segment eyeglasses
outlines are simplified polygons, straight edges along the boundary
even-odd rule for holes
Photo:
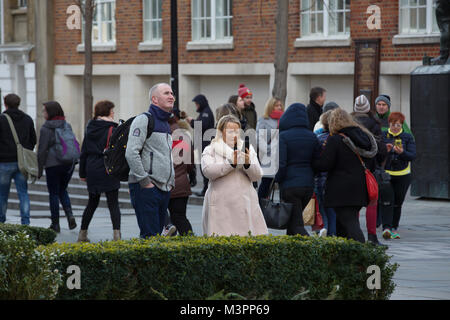
[[[391,123],[390,126],[398,128],[401,128],[402,126],[402,124],[400,123]]]

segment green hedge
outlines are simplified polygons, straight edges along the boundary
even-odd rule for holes
[[[35,227],[23,225],[6,224],[0,223],[0,231],[2,231],[8,235],[14,235],[19,233],[24,232],[29,235],[32,239],[36,241],[38,245],[45,245],[49,244],[54,243],[57,236],[56,232],[50,229],[43,228],[39,227]]]
[[[44,254],[36,249],[36,242],[26,233],[22,231],[12,235],[7,234],[0,229],[0,300],[11,299],[11,300],[50,299],[55,299],[59,287],[62,285],[62,275],[55,269],[60,254],[56,251],[48,255]]]
[[[134,240],[114,242],[71,244],[55,244],[38,248],[46,253],[63,252],[58,268],[63,274],[71,264],[81,268],[81,290],[69,290],[66,286],[60,287],[57,299],[205,299],[221,292],[231,292],[250,299],[264,298],[271,299],[289,299],[308,289],[309,299],[326,299],[335,287],[339,286],[335,299],[388,299],[395,287],[392,278],[398,266],[390,264],[384,248],[374,246],[340,238],[326,238],[291,236],[261,236],[255,237],[157,237],[147,240]],[[378,265],[381,270],[381,290],[369,290],[366,283],[369,276],[366,272],[370,265]]]

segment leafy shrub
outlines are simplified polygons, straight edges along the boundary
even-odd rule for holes
[[[29,235],[24,232],[19,232],[14,235],[7,235],[4,231],[0,230],[0,300],[9,299],[24,299],[28,300],[35,299],[54,299],[58,291],[58,288],[61,283],[62,277],[55,268],[59,255],[57,249],[48,255],[36,250],[36,243]]]
[[[54,243],[57,235],[55,231],[48,229],[39,227],[35,227],[24,225],[4,224],[0,223],[0,231],[2,231],[8,235],[14,235],[20,232],[24,232],[29,235],[32,239],[36,241],[38,245],[44,245]]]
[[[333,299],[388,299],[394,289],[392,278],[398,266],[390,264],[384,248],[374,246],[340,238],[319,238],[295,236],[259,236],[254,237],[157,237],[147,240],[134,239],[127,241],[73,244],[55,244],[39,248],[43,253],[50,254],[59,250],[64,253],[58,266],[58,270],[66,270],[69,265],[79,265],[81,272],[81,290],[71,290],[61,286],[56,299],[205,299],[221,292],[231,292],[248,299],[256,299],[260,297],[285,300],[300,296],[307,289],[307,299],[326,299],[333,292]],[[370,265],[378,265],[381,271],[381,290],[368,290],[366,282],[369,276],[366,272]]]

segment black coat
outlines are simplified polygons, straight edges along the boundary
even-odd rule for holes
[[[214,129],[215,125],[214,115],[213,114],[206,98],[204,95],[197,95],[193,100],[193,101],[198,103],[200,107],[199,107],[197,111],[199,115],[196,121],[201,121],[202,123],[202,138],[207,130],[212,129]],[[202,152],[210,143],[210,141],[203,141],[202,139]],[[193,129],[194,127],[194,122],[193,120],[190,124]]]
[[[33,150],[37,142],[36,134],[32,118],[19,109],[11,109],[11,108],[3,112],[10,116],[12,120],[20,142],[24,148]],[[17,147],[8,121],[5,115],[0,115],[0,162],[6,163],[11,162],[17,162]]]
[[[311,100],[309,105],[307,107],[307,111],[309,122],[309,130],[313,131],[314,129],[315,124],[318,122],[323,111],[321,106],[316,103],[316,102]]]
[[[82,145],[80,160],[80,165],[79,172],[80,178],[86,178],[89,193],[99,194],[100,193],[116,190],[120,188],[120,181],[114,177],[107,174],[104,164],[103,152],[106,146],[107,142],[108,133],[111,126],[115,128],[119,125],[113,122],[98,120],[91,120],[87,126],[84,139]]]
[[[368,202],[368,196],[364,169],[356,154],[343,142],[343,137],[339,135],[331,135],[328,139],[325,147],[319,159],[313,161],[313,168],[318,171],[328,172],[325,188],[325,207],[367,206]],[[365,133],[360,128],[354,127],[342,129],[343,131],[352,141],[357,147],[366,150],[370,150],[371,146],[371,142]]]

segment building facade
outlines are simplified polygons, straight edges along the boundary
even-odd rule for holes
[[[355,80],[356,43],[360,40],[376,38],[379,42],[379,74],[377,78],[378,92],[391,96],[393,110],[404,112],[409,122],[410,88],[410,73],[421,64],[424,55],[437,56],[439,52],[439,36],[434,13],[434,0],[358,0],[289,0],[288,94],[286,104],[297,102],[308,103],[310,89],[318,85],[327,89],[327,100],[336,102],[348,111],[352,110]],[[237,93],[239,85],[243,83],[252,90],[258,115],[262,115],[266,100],[270,97],[274,81],[274,66],[277,0],[178,0],[179,107],[195,117],[195,108],[191,98],[200,93],[205,94],[213,110],[227,101],[229,96]],[[146,110],[149,104],[148,92],[153,83],[170,81],[170,34],[170,1],[154,0],[96,0],[97,5],[93,23],[93,49],[94,71],[93,84],[94,102],[103,99],[111,99],[116,105],[116,116],[124,119]],[[62,104],[77,134],[81,138],[84,132],[83,97],[84,49],[82,30],[69,28],[66,21],[74,16],[68,8],[76,2],[72,0],[54,0],[47,13],[53,23],[52,32],[48,32],[52,50],[49,69],[52,97]]]

